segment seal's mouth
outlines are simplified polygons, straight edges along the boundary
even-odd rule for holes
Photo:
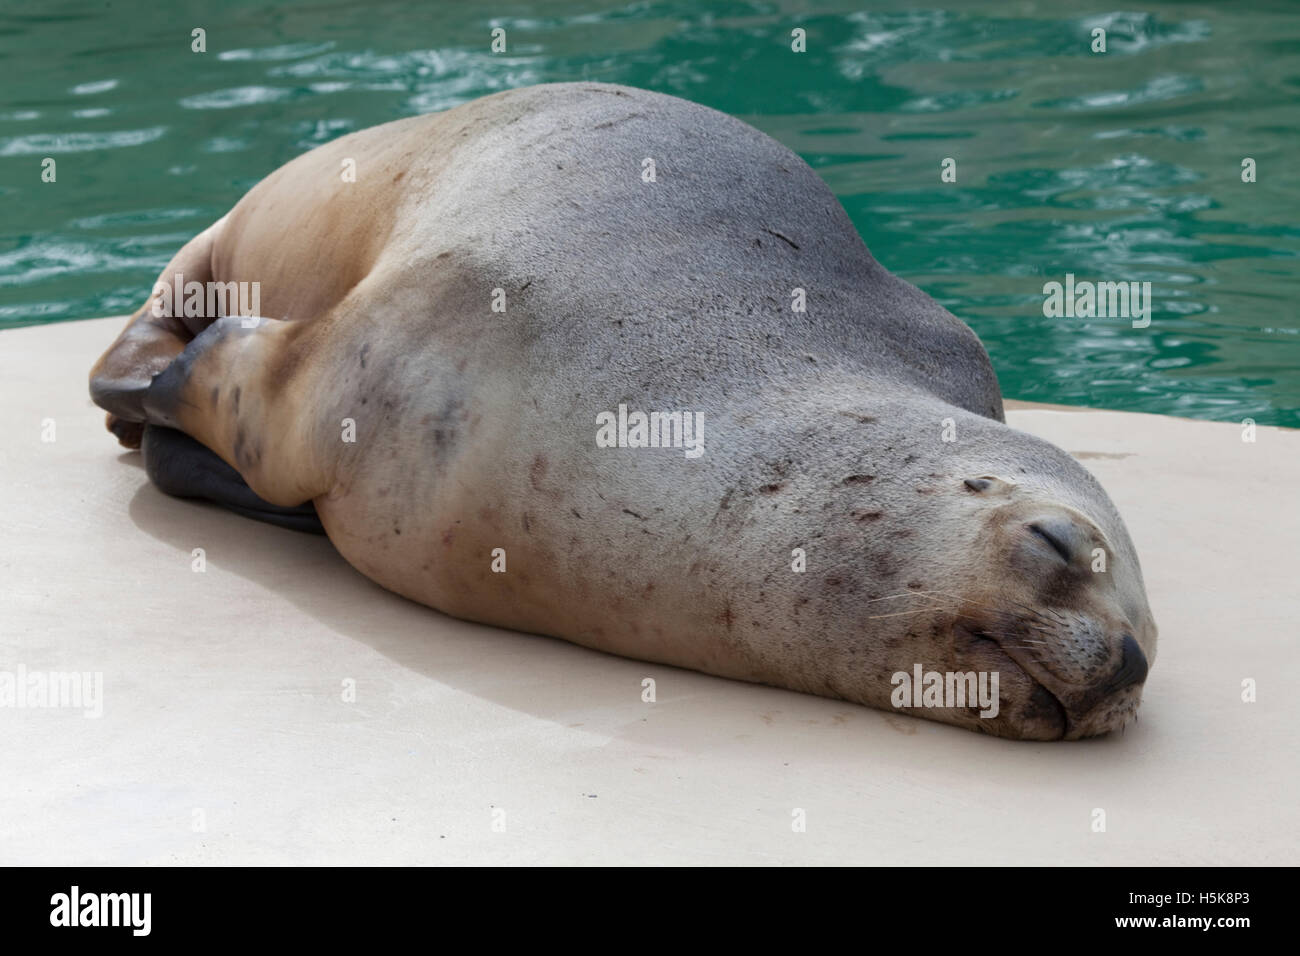
[[[1030,739],[1059,740],[1069,737],[1073,729],[1068,709],[1055,692],[1035,676],[1029,668],[1020,662],[998,637],[986,630],[958,623],[958,630],[964,633],[973,645],[1004,660],[1023,676],[1032,687],[1029,700],[1016,727],[1017,735]],[[1031,728],[1022,725],[1024,721],[1029,721],[1050,727],[1057,732],[1052,736],[1024,733]]]

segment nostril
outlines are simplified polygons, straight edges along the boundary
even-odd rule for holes
[[[1111,683],[1112,689],[1117,690],[1144,682],[1148,674],[1148,662],[1144,653],[1134,638],[1131,634],[1125,634],[1121,645],[1122,657],[1121,664]]]
[[[1072,552],[1071,543],[1073,526],[1061,521],[1051,520],[1042,520],[1028,524],[1028,530],[1042,539],[1068,564],[1072,562]]]

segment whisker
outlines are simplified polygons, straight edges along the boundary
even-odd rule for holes
[[[863,620],[873,620],[918,614],[930,611],[939,610],[949,610],[945,608],[933,606],[928,606],[904,611],[895,612],[884,614],[867,616]]]

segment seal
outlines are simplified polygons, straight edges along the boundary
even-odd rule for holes
[[[1136,552],[1117,510],[1094,478],[1064,451],[1005,425],[999,388],[987,354],[969,327],[873,259],[833,194],[799,157],[742,121],[674,97],[613,85],[577,82],[520,89],[348,135],[296,158],[261,181],[222,219],[185,246],[91,375],[91,393],[124,445],[142,445],[149,477],[170,494],[209,498],[244,514],[305,530],[320,528],[355,569],[392,591],[457,617],[561,638],[607,652],[892,709],[901,674],[997,675],[996,706],[949,700],[906,712],[1014,739],[1080,738],[1119,729],[1135,715],[1157,641]],[[258,316],[241,315],[186,293],[191,284],[259,283]]]

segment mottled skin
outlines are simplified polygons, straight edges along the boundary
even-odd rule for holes
[[[1001,714],[984,720],[971,708],[909,712],[1013,738],[1076,738],[1119,728],[1134,714],[1157,639],[1134,548],[1114,507],[1095,480],[1062,450],[1004,425],[1000,392],[985,351],[964,323],[874,261],[832,193],[796,155],[742,122],[675,98],[611,85],[583,83],[532,87],[352,134],[295,159],[255,187],[226,217],[186,246],[163,276],[260,282],[262,322],[246,330],[238,317],[151,318],[147,304],[92,372],[92,393],[125,444],[139,443],[141,422],[178,428],[218,453],[262,499],[284,507],[312,501],[332,542],[354,567],[389,589],[458,617],[565,638],[601,650],[888,708],[895,670],[998,670]],[[597,448],[596,415],[624,403],[631,409],[703,412],[705,454],[692,461],[681,450]],[[506,550],[507,572],[491,571],[494,548]],[[1093,548],[1105,549],[1107,571],[1092,572]],[[806,289],[807,311],[792,311],[793,289]],[[792,550],[806,550],[807,571],[792,571]],[[344,159],[356,159],[356,182],[340,179]],[[343,442],[343,419],[355,420],[356,442]],[[656,182],[642,180],[644,158],[654,158]],[[504,290],[506,312],[492,311],[494,289]]]

